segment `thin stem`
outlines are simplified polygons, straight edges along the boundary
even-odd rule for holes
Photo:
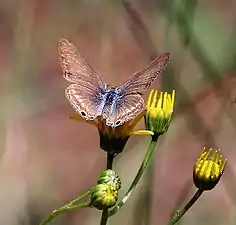
[[[113,162],[114,156],[114,154],[111,154],[107,153],[107,162],[106,169],[112,169]],[[108,218],[108,209],[104,209],[102,213],[100,225],[106,225]]]
[[[188,211],[199,198],[202,194],[204,190],[200,189],[198,189],[194,196],[191,199],[181,211],[177,211],[176,214],[173,219],[173,220],[168,224],[173,225]]]
[[[100,225],[106,225],[108,218],[108,209],[104,209],[102,213]]]
[[[113,162],[114,156],[114,154],[111,154],[107,153],[107,162],[106,169],[112,169]]]
[[[136,176],[127,192],[121,201],[112,209],[108,212],[108,217],[110,217],[114,215],[126,202],[137,185],[142,175],[145,170],[152,155],[155,149],[158,137],[157,136],[153,136],[148,148],[147,153],[146,151],[145,157],[142,163]]]
[[[76,205],[72,205],[70,206],[66,205],[58,209],[53,211],[42,223],[39,224],[41,225],[45,225],[47,224],[52,220],[57,217],[61,214],[66,212],[78,209],[86,208],[90,206],[90,202],[85,202],[87,203],[83,203]]]
[[[91,190],[88,191],[84,193],[85,194],[80,195],[73,200],[66,204],[67,205],[64,205],[69,207],[73,205],[76,205],[78,202],[91,194]]]
[[[147,225],[151,224],[151,211],[153,199],[153,194],[152,187],[153,189],[155,167],[154,158],[152,158],[150,162],[150,164],[148,168],[147,169],[147,175],[145,181],[147,187],[144,194],[143,199],[145,203],[146,201],[146,206],[144,210],[143,210],[145,225]]]
[[[69,211],[82,208],[88,207],[90,206],[89,203],[82,203],[77,205],[78,202],[83,199],[89,195],[90,195],[91,191],[91,189],[83,194],[77,197],[73,200],[68,203],[60,208],[56,210],[55,210],[50,214],[48,216],[40,225],[45,225],[51,221],[51,220],[55,218],[61,214],[66,212]]]

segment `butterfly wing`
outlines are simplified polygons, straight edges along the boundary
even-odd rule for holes
[[[65,94],[70,103],[77,113],[78,113],[87,120],[91,120],[101,114],[102,108],[104,106],[104,102],[102,93],[106,88],[106,84],[101,78],[99,74],[90,64],[86,62],[85,58],[77,52],[76,48],[66,39],[62,39],[59,43],[59,55],[60,63],[64,73],[63,72],[64,78],[70,82],[77,83],[71,85],[65,90]]]
[[[110,126],[114,127],[119,126],[126,122],[130,121],[140,114],[145,108],[145,104],[143,98],[138,94],[133,94],[127,95],[125,96],[121,93],[120,97],[115,101],[114,102],[110,108],[110,112],[108,117],[106,120],[107,125]],[[106,107],[104,107],[104,110],[106,110]]]
[[[109,112],[109,115],[106,120],[107,125],[114,127],[118,126],[128,121],[130,121],[140,114],[145,108],[145,104],[143,99],[141,96],[142,93],[147,90],[160,73],[162,73],[166,67],[169,61],[170,57],[170,53],[164,53],[151,62],[147,67],[138,71],[129,78],[123,85],[120,89],[120,93],[118,98],[113,102],[112,106],[106,110],[106,105],[102,111]]]
[[[151,62],[150,62],[148,66],[138,71],[129,78],[124,84],[121,89],[124,93],[125,94],[142,93],[148,89],[156,78],[158,77],[158,75],[162,73],[166,67],[170,59],[170,55],[169,53],[165,53],[159,56]]]
[[[91,94],[91,90],[87,88],[82,88],[77,84],[72,84],[65,90],[65,94],[70,103],[76,112],[80,114],[81,116],[87,120],[92,120],[101,114],[103,108],[105,103],[104,98],[102,94],[96,94],[98,95]]]
[[[100,76],[100,75],[85,59],[83,55],[78,53],[76,49],[72,43],[65,39],[61,39],[59,43],[59,49],[58,47],[60,63],[64,73],[63,74],[65,79],[71,82],[80,84],[82,86],[93,86],[97,88],[98,89],[105,88],[106,84],[105,83]]]

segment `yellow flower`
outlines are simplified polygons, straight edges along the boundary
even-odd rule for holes
[[[194,166],[193,175],[193,179],[196,187],[202,190],[210,190],[214,188],[219,181],[224,171],[227,160],[222,155],[220,151],[220,149],[213,150],[212,148],[208,149],[204,147]]]
[[[145,118],[146,128],[154,133],[154,136],[158,136],[162,134],[167,131],[171,121],[174,106],[175,96],[175,90],[172,91],[172,95],[165,92],[164,95],[162,91],[158,96],[158,91],[156,90],[157,91],[152,90],[149,95],[148,101],[146,106],[147,112]]]
[[[98,128],[100,139],[100,148],[111,154],[117,154],[123,151],[124,148],[130,136],[134,134],[146,134],[153,135],[153,132],[147,130],[143,130],[135,131],[134,130],[135,125],[140,121],[143,116],[144,116],[145,112],[142,112],[135,118],[134,119],[114,128],[106,125],[106,120],[104,120],[100,117],[98,117],[93,120],[84,120],[79,114],[75,114],[69,117],[72,119],[75,119],[81,121],[94,125]]]

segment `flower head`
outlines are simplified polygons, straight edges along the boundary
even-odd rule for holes
[[[121,181],[119,176],[114,170],[108,169],[103,171],[102,172],[97,182],[99,184],[107,183],[105,184],[107,184],[114,187],[117,191],[118,190],[121,188]]]
[[[118,192],[121,187],[121,181],[119,176],[114,170],[108,169],[106,170],[105,170],[101,173],[97,182],[97,184],[92,190],[90,200],[91,198],[91,205],[101,210],[107,208],[109,208],[115,205],[118,199]]]
[[[212,148],[208,149],[204,148],[197,160],[194,166],[193,173],[193,179],[196,187],[203,190],[210,190],[214,188],[219,181],[224,171],[227,160],[228,159],[224,159],[221,153],[220,149],[213,150]]]
[[[143,116],[144,116],[145,112],[141,112],[138,116],[130,121],[126,122],[121,125],[114,128],[107,125],[105,120],[100,117],[98,117],[93,120],[84,120],[80,115],[76,114],[73,115],[69,118],[78,120],[94,125],[98,128],[100,139],[100,148],[112,154],[117,154],[123,151],[124,148],[130,136],[134,134],[148,134],[152,136],[153,132],[147,130],[143,130],[135,131],[134,130],[135,125],[140,121]]]
[[[106,208],[109,208],[115,205],[118,199],[118,191],[115,187],[104,183],[105,184],[99,184],[94,187],[91,194],[91,205],[100,210],[102,210]]]
[[[154,133],[155,137],[156,136],[160,135],[167,131],[171,121],[174,106],[175,96],[175,90],[173,90],[172,95],[165,92],[164,95],[162,91],[158,96],[158,91],[156,91],[152,90],[149,95],[148,101],[146,107],[147,110],[145,118],[146,128]]]

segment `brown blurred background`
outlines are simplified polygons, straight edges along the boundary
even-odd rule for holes
[[[167,224],[174,209],[180,207],[187,202],[195,190],[192,180],[192,167],[203,146],[221,148],[229,163],[224,175],[218,186],[213,190],[204,194],[181,221],[181,224],[201,225],[232,225],[236,223],[236,179],[235,175],[236,113],[236,1],[204,0],[150,0],[146,1],[134,0],[129,2],[122,0],[111,1],[79,0],[24,0],[14,1],[0,0],[0,98],[0,147],[1,158],[0,169],[0,225],[37,225],[48,213],[64,204],[93,185],[99,173],[105,166],[106,153],[99,149],[99,137],[95,127],[70,120],[69,115],[74,112],[64,96],[64,90],[69,84],[63,79],[58,57],[57,46],[60,38],[68,38],[95,68],[100,71],[106,81],[115,85],[122,84],[129,75],[146,65],[152,58],[162,52],[167,51],[171,52],[171,62],[165,72],[152,87],[167,91],[176,89],[177,95],[175,112],[169,131],[163,136],[158,144],[157,152],[150,167],[127,204],[108,223],[118,225]],[[124,194],[135,175],[147,148],[149,138],[135,136],[130,139],[123,153],[116,158],[114,167],[121,176],[122,186],[120,197]],[[56,225],[99,224],[101,212],[94,209],[87,209],[64,214],[50,224]]]

